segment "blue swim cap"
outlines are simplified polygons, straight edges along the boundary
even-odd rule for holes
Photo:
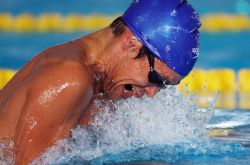
[[[183,77],[187,75],[192,69],[197,59],[199,51],[199,26],[200,28],[199,15],[186,0],[134,0],[128,9],[127,9],[122,17],[127,26],[136,37],[156,56],[170,67],[174,71]]]

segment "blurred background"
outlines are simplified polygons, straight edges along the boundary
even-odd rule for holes
[[[250,109],[250,10],[250,0],[188,0],[200,14],[202,24],[201,33],[201,38],[200,55],[194,71],[182,82],[178,88],[184,93],[194,93],[200,96],[198,100],[200,106],[204,107],[208,106],[208,97],[214,97],[216,92],[220,92],[217,104],[217,108],[230,109]],[[53,45],[63,43],[83,36],[103,27],[108,25],[112,20],[123,13],[130,4],[132,0],[57,0],[53,1],[47,0],[0,0],[0,87],[1,89],[13,75],[19,69],[41,51]]]

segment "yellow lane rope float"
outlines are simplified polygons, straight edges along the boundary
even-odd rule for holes
[[[15,16],[9,13],[0,13],[0,31],[11,32],[27,32],[25,33],[32,32],[65,32],[86,31],[95,30],[106,26],[110,24],[118,15],[114,16],[105,16],[96,14],[90,15],[83,15],[75,13],[72,13],[64,16],[58,13],[45,13],[35,16],[29,13],[22,13]],[[231,32],[244,31],[250,31],[250,17],[245,15],[236,15],[221,13],[215,14],[209,14],[201,17],[202,26],[200,30],[207,32],[220,32],[227,31]]]
[[[233,32],[246,31],[250,30],[250,17],[245,15],[234,15],[226,14],[220,13],[222,14],[210,14],[202,17],[201,19],[202,25],[202,29],[203,31],[212,32],[221,32],[226,31]]]
[[[242,69],[237,73],[231,69],[214,69],[208,70],[196,69],[191,72],[177,87],[177,88],[183,95],[194,94],[197,96],[197,104],[202,108],[208,108],[209,104],[208,100],[213,99],[218,91],[219,94],[216,103],[216,108],[221,108],[231,110],[239,108],[242,109],[250,110],[250,69]],[[4,87],[7,82],[15,75],[15,71],[7,69],[0,69],[0,89]]]
[[[6,69],[0,69],[0,89],[2,89],[5,85],[5,83],[6,85],[8,81],[14,76],[16,72],[14,70]]]
[[[239,94],[239,106],[243,109],[250,109],[250,68],[249,70],[245,69],[243,69],[239,71],[238,76],[238,90],[240,91]]]
[[[213,137],[227,137],[231,135],[229,134],[235,132],[233,131],[235,130],[231,129],[226,128],[228,129],[222,128],[215,128],[213,129],[208,132],[208,136]]]
[[[234,109],[237,107],[236,94],[237,89],[238,91],[237,80],[236,75],[234,71],[230,69],[213,69],[211,70],[195,70],[191,72],[189,76],[185,78],[179,86],[180,91],[184,94],[193,94],[197,95],[199,99],[198,101],[198,105],[205,108],[209,106],[208,98],[212,98],[215,97],[216,93],[219,92],[218,99],[217,97],[216,107],[219,108]]]

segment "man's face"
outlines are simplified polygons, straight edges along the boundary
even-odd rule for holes
[[[113,100],[125,99],[134,96],[140,98],[145,95],[151,97],[155,95],[161,88],[159,84],[155,84],[149,81],[148,75],[150,70],[149,62],[146,53],[143,57],[137,58],[128,58],[131,57],[137,57],[139,53],[143,46],[142,46],[135,51],[128,51],[127,54],[132,53],[136,53],[135,55],[131,55],[127,58],[120,61],[118,67],[117,65],[115,73],[113,76],[112,83],[114,83],[113,87],[106,93],[109,98]],[[183,78],[168,67],[161,61],[154,56],[154,70],[159,73],[161,77],[166,81],[166,85],[177,85]]]

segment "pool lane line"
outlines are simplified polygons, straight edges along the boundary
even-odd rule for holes
[[[29,33],[33,32],[42,33],[53,32],[62,33],[66,33],[82,31],[92,31],[106,26],[110,24],[120,14],[108,16],[98,14],[86,15],[75,13],[70,13],[65,15],[58,13],[42,13],[39,15],[33,15],[30,13],[24,13],[26,12],[15,15],[8,13],[0,13],[0,31],[6,32]],[[210,13],[201,17],[202,26],[201,27],[201,31],[212,33],[227,32],[231,32],[250,31],[250,17],[246,15],[233,14],[223,13]]]

